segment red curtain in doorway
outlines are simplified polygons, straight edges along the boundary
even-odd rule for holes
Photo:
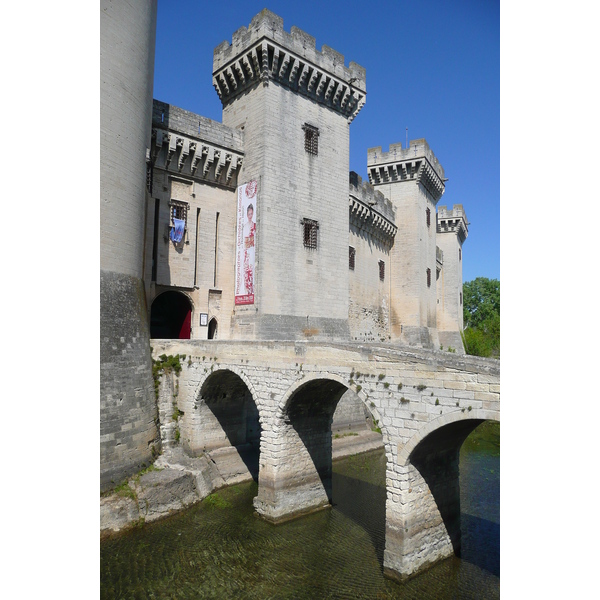
[[[185,318],[182,324],[181,329],[179,333],[179,339],[190,339],[191,327],[191,310],[188,310],[186,314]]]

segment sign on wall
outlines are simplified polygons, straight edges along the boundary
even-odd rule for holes
[[[241,305],[254,304],[255,251],[256,229],[256,215],[257,181],[250,181],[238,187],[237,194],[238,199],[237,206],[236,263],[235,286],[235,305]]]

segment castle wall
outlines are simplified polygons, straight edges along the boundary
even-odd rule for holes
[[[190,112],[155,100],[153,113],[152,194],[148,201],[145,273],[146,289],[149,305],[164,291],[174,289],[186,294],[192,305],[191,339],[207,339],[209,326],[201,325],[200,314],[208,314],[207,323],[214,317],[218,323],[218,338],[230,339],[230,322],[234,304],[234,254],[236,219],[236,193],[237,177],[243,156],[243,133]],[[172,226],[171,210],[173,201],[187,205],[186,230],[181,243],[174,243],[169,236]]]
[[[100,262],[100,435],[101,489],[107,489],[152,461],[152,445],[158,442],[155,403],[146,308],[142,276],[145,205],[146,150],[150,145],[150,131],[157,1],[133,0],[127,3],[115,3],[101,0],[101,64],[100,215],[101,237]]]
[[[351,339],[364,342],[387,342],[391,339],[390,324],[390,289],[391,273],[390,250],[394,243],[394,236],[397,230],[394,224],[395,212],[391,202],[355,173],[350,172],[349,203],[350,227],[349,243],[350,249],[354,251],[353,261],[349,258],[349,281],[349,323]]]

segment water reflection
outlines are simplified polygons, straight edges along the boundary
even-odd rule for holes
[[[404,599],[499,599],[499,448],[476,445],[461,453],[461,494],[463,543],[462,558],[451,557],[402,585],[383,578],[382,571],[385,525],[385,455],[379,451],[334,462],[332,484],[333,508],[278,526],[271,525],[253,516],[252,501],[258,490],[254,481],[223,490],[186,512],[101,543],[101,599],[232,599],[325,599],[329,598]]]

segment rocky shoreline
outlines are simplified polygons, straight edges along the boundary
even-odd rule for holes
[[[101,539],[140,525],[160,519],[188,507],[221,488],[252,480],[256,473],[251,473],[244,455],[253,451],[251,447],[233,447],[221,448],[196,458],[188,457],[179,446],[166,450],[147,471],[134,477],[110,494],[101,496],[100,503],[100,527]],[[356,432],[337,433],[332,439],[332,456],[333,460],[382,448],[382,438],[380,434],[368,429]]]

